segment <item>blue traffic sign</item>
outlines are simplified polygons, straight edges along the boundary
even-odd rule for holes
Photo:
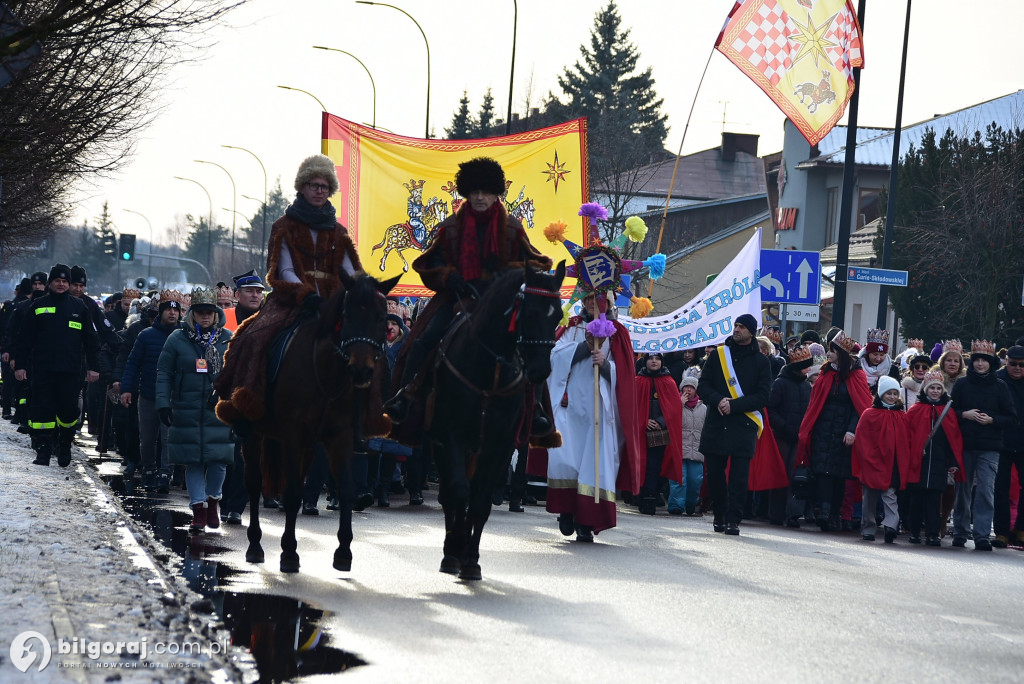
[[[859,282],[901,287],[906,287],[908,284],[908,271],[873,268],[848,267],[848,282]]]
[[[820,300],[821,269],[820,264],[820,253],[812,251],[773,250],[760,250],[760,264],[762,301],[792,304],[818,304]]]

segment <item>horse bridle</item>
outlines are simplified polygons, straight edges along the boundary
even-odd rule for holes
[[[366,343],[376,350],[375,361],[384,353],[384,343],[378,342],[370,338],[361,336],[357,336],[340,340],[338,344],[333,345],[335,353],[341,357],[346,363],[350,361],[350,354],[346,351],[349,346],[361,342]]]
[[[519,329],[519,310],[527,294],[551,298],[560,299],[560,294],[558,290],[551,291],[540,288],[527,286],[524,282],[511,305],[505,314],[510,316],[508,331],[517,333],[516,346],[533,344],[553,347],[555,343],[554,340],[525,339]]]

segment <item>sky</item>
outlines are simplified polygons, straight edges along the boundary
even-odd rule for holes
[[[242,151],[222,148],[228,144],[249,149],[264,163],[271,188],[279,176],[287,197],[301,159],[320,151],[320,105],[309,95],[276,87],[284,85],[309,91],[333,114],[360,123],[372,123],[375,103],[368,74],[352,56],[313,49],[316,44],[350,52],[365,64],[376,84],[376,124],[403,136],[423,137],[426,117],[427,73],[425,40],[411,19],[390,7],[356,4],[355,0],[251,0],[203,36],[210,46],[173,69],[168,82],[155,96],[161,112],[138,136],[131,160],[116,175],[78,186],[72,222],[94,221],[107,201],[117,230],[149,240],[149,219],[155,243],[170,244],[186,213],[206,216],[210,203],[200,187],[173,177],[191,178],[209,190],[215,222],[231,228],[233,208],[239,228],[260,204],[241,196],[263,198],[264,176],[256,159]],[[678,151],[691,105],[695,108],[682,150],[685,155],[719,145],[721,131],[760,134],[759,155],[781,150],[784,116],[760,89],[713,47],[733,0],[618,0],[622,24],[640,53],[640,69],[651,68],[670,128],[665,148]],[[927,0],[913,4],[903,119],[907,125],[1024,88],[1018,44],[1024,1]],[[504,119],[508,105],[514,1],[510,0],[391,0],[418,21],[430,43],[430,128],[440,138],[466,90],[474,115],[490,87],[497,115]],[[559,92],[557,77],[579,59],[580,44],[588,44],[595,17],[608,0],[519,0],[512,101],[514,113],[539,105],[550,91]],[[860,126],[893,127],[907,0],[868,0],[864,26],[865,67],[861,75]],[[707,62],[707,74],[698,92],[698,81]],[[221,164],[225,171],[195,159]]]

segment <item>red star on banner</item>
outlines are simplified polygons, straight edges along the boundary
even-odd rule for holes
[[[556,149],[553,163],[547,163],[548,170],[544,172],[548,177],[547,180],[549,182],[554,181],[554,189],[557,194],[558,185],[559,181],[564,179],[566,174],[571,172],[568,170],[564,169],[565,163],[559,163],[557,150]]]

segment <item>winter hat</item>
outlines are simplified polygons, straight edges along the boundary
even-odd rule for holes
[[[944,344],[937,342],[933,347],[929,355],[930,360],[934,363],[938,361],[938,359],[944,351]]]
[[[943,376],[941,372],[937,371],[929,371],[925,376],[922,382],[921,389],[922,394],[931,384],[938,384],[944,388]]]
[[[70,282],[70,269],[67,265],[58,263],[51,268],[47,282],[48,286],[54,279],[63,279]]]
[[[814,358],[819,358],[817,357],[826,358],[826,353],[825,348],[819,343],[813,343],[808,346],[808,349]]]
[[[28,278],[23,278],[18,286],[18,290],[20,294],[24,295],[28,295],[31,290],[32,285],[32,281]]]
[[[865,348],[865,353],[883,353],[888,354],[889,350],[889,331],[884,329],[869,329],[866,334],[867,342]]]
[[[890,390],[900,390],[900,383],[890,376],[886,375],[879,378],[877,385],[878,395],[880,397]]]
[[[79,283],[83,285],[87,284],[87,275],[85,269],[78,265],[71,266],[70,274],[71,276],[70,283]]]
[[[914,356],[909,359],[908,364],[908,368],[912,368],[914,364],[919,363],[923,363],[930,367],[937,359],[933,360],[931,356],[922,353]]]
[[[338,191],[339,183],[334,162],[327,156],[321,154],[308,157],[300,164],[295,180],[294,187],[297,192],[301,192],[304,185],[316,177],[323,177],[329,185],[329,194],[333,195]]]
[[[1024,359],[1024,346],[1020,345],[1012,345],[1007,351],[1006,358],[1008,359],[1019,360]]]
[[[485,157],[479,157],[460,164],[455,179],[457,191],[462,197],[467,198],[474,191],[480,190],[497,195],[504,195],[506,191],[506,183],[505,174],[499,163],[493,159]]]
[[[812,329],[807,329],[801,335],[799,341],[800,344],[814,343],[821,344],[821,338],[818,332]]]
[[[404,326],[404,322],[402,318],[398,314],[392,313],[388,313],[386,316],[386,320],[396,322],[400,327]]]
[[[748,329],[751,334],[756,336],[758,328],[758,323],[756,318],[748,313],[741,315],[735,319],[735,323],[743,326]]]
[[[692,367],[687,369],[680,384],[680,390],[686,386],[690,386],[695,389],[697,388],[700,376],[700,371],[697,367]]]
[[[813,363],[813,356],[810,350],[804,347],[797,347],[790,353],[788,366],[794,370],[801,370],[805,368],[809,368]]]
[[[47,283],[47,274],[43,272],[37,272],[32,274],[31,279],[31,283]]]

